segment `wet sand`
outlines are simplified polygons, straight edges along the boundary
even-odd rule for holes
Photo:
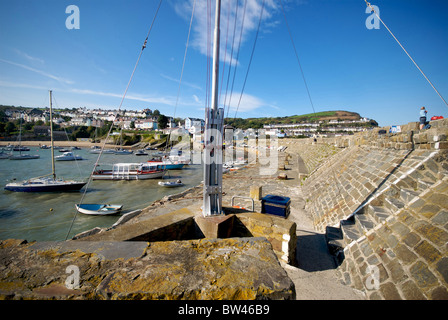
[[[90,148],[94,146],[102,147],[104,145],[101,143],[96,143],[81,141],[54,141],[54,145],[59,147],[71,147]],[[21,145],[25,146],[34,147],[40,147],[41,145],[45,145],[49,146],[51,143],[51,141],[23,141],[22,140]],[[0,146],[14,145],[18,145],[18,141],[0,141]],[[114,144],[106,144],[105,148],[113,148],[118,147]],[[133,146],[123,146],[123,148],[130,148]]]

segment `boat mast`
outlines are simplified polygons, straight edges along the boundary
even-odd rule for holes
[[[50,115],[50,127],[51,145],[51,154],[52,172],[53,180],[56,180],[55,166],[54,157],[54,150],[53,131],[53,126],[52,107],[52,90],[49,90],[49,97]]]
[[[220,16],[221,0],[216,0],[214,39],[214,48],[212,86],[212,109],[206,113],[205,135],[204,140],[205,145],[204,154],[204,179],[203,202],[203,216],[209,216],[218,215],[222,214],[222,134],[224,110],[218,107],[218,86],[219,64],[220,28]]]

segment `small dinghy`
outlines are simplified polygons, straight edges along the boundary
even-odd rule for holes
[[[160,181],[157,183],[161,186],[168,187],[177,187],[185,185],[180,181],[182,180],[177,180],[175,181]]]
[[[98,204],[75,204],[77,211],[88,215],[109,215],[116,214],[120,212],[123,206],[124,205],[120,205]]]

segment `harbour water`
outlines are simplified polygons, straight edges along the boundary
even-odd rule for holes
[[[12,192],[4,190],[4,186],[13,179],[19,181],[51,173],[51,150],[31,147],[31,151],[25,153],[41,155],[39,159],[29,160],[12,160],[4,159],[0,160],[0,239],[6,239],[11,238],[41,241],[53,241],[64,240],[76,213],[75,204],[80,202],[84,192],[84,187],[81,192],[59,193],[32,193]],[[203,178],[202,165],[189,165],[180,170],[169,170],[163,179],[181,179],[185,186],[174,188],[165,188],[158,185],[159,179],[154,179],[134,181],[91,181],[82,203],[123,204],[123,213],[144,208],[166,195],[177,193],[199,184]],[[87,179],[90,174],[99,155],[89,153],[89,149],[74,150],[75,154],[82,156],[84,160],[78,161],[55,161],[56,173],[59,178],[74,179]],[[80,232],[96,227],[109,227],[119,219],[121,215],[105,216],[90,216],[78,213],[70,233],[69,238]],[[128,163],[137,162],[145,162],[151,158],[153,151],[148,151],[149,156],[102,154],[99,163],[101,168],[109,168],[114,163],[124,162]],[[55,150],[55,156],[62,154]]]

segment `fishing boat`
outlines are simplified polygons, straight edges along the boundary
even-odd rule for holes
[[[13,147],[13,151],[30,151],[30,148],[25,146],[22,146],[18,145],[20,146],[15,146]]]
[[[175,181],[160,181],[159,180],[158,185],[165,187],[169,187],[169,188],[173,187],[177,187],[185,185],[180,181],[182,180],[177,180]]]
[[[111,215],[120,213],[122,209],[123,205],[98,204],[75,204],[75,206],[78,212],[89,215]]]
[[[101,148],[93,147],[92,148],[89,152],[90,153],[95,154],[99,154],[101,153]],[[102,152],[104,154],[115,154],[115,150],[111,149],[104,149]]]
[[[158,158],[152,158],[152,159],[148,161],[148,163],[153,164],[159,165],[168,170],[178,170],[183,168],[185,164],[181,162],[175,161],[170,160],[172,159],[166,158],[156,157]]]
[[[149,154],[143,149],[138,150],[135,154],[137,156],[144,156]]]
[[[138,156],[144,156],[149,154],[143,149],[140,149],[136,151],[135,155]]]
[[[55,157],[55,160],[58,161],[68,161],[83,160],[82,156],[76,155],[72,152],[64,152],[63,154]]]
[[[171,154],[168,157],[171,161],[179,163],[182,163],[186,165],[190,164],[190,161],[189,156],[186,156],[181,153],[176,155],[176,154],[169,153]]]
[[[118,155],[126,155],[133,154],[133,151],[132,150],[128,150],[120,148],[120,149],[115,150],[115,154]]]
[[[51,159],[52,169],[52,173],[41,177],[31,178],[21,182],[14,182],[8,183],[4,188],[9,191],[20,192],[56,192],[79,191],[87,183],[83,181],[69,180],[57,179],[56,175],[54,157],[53,131],[52,110],[52,92],[50,89],[49,93],[50,99],[50,122],[51,142],[52,146],[51,153],[52,151]]]
[[[92,175],[92,180],[143,180],[148,179],[161,178],[166,173],[166,169],[158,165],[154,165],[147,163],[117,163],[113,165],[112,169],[102,170],[104,169],[95,170]]]

